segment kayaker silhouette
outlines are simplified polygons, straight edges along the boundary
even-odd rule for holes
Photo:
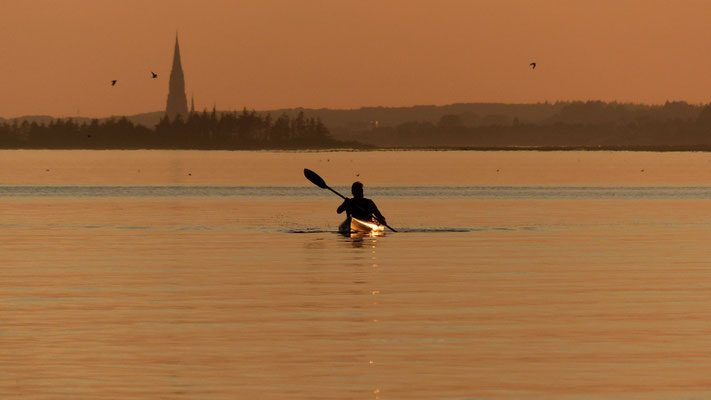
[[[371,222],[376,222],[382,225],[386,225],[386,219],[380,212],[374,202],[370,199],[364,197],[364,193],[363,184],[360,182],[354,182],[351,189],[354,197],[351,199],[346,199],[337,209],[337,213],[342,214],[345,210],[349,217],[353,217],[360,220]]]

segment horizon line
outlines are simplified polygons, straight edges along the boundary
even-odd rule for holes
[[[269,112],[289,110],[311,110],[354,111],[366,109],[401,109],[423,107],[444,107],[462,105],[547,105],[578,103],[599,102],[607,104],[613,104],[643,106],[662,106],[668,103],[685,103],[692,106],[698,106],[711,105],[711,101],[707,103],[702,102],[696,103],[689,102],[685,100],[667,100],[663,103],[625,102],[615,100],[611,101],[607,101],[596,99],[589,99],[587,100],[557,100],[553,102],[547,100],[536,102],[497,102],[493,101],[489,102],[485,101],[477,102],[460,102],[441,104],[417,104],[402,106],[362,106],[355,108],[304,107],[303,106],[293,107],[287,107],[264,109],[249,108],[245,105],[240,109],[231,109],[215,110],[222,113],[229,112],[235,112],[244,110],[260,112]],[[12,117],[8,117],[0,116],[0,120],[11,120],[27,118],[40,118],[63,119],[81,118],[82,119],[105,119],[137,116],[158,113],[165,113],[165,111],[154,111],[140,112],[133,114],[119,114],[101,117],[76,115],[68,116],[56,116],[48,114],[28,114]],[[206,106],[200,111],[196,111],[196,113],[201,113],[205,111],[211,112]]]

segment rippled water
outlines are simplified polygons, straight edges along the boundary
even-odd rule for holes
[[[488,186],[478,187],[456,186],[428,186],[382,187],[368,187],[369,197],[424,198],[444,199],[449,198],[480,199],[485,198],[508,199],[513,198],[545,198],[549,199],[570,198],[629,198],[652,199],[711,199],[711,187],[530,187]],[[236,187],[224,186],[2,186],[0,190],[0,196],[13,197],[196,197],[259,197],[263,198],[280,197],[300,198],[305,197],[323,197],[323,193],[311,187],[295,186],[240,186]],[[333,186],[338,192],[350,195],[350,187]]]
[[[711,160],[705,153],[351,152],[295,153],[231,152],[2,152],[0,177],[0,245],[0,398],[5,399],[364,399],[618,399],[639,398],[682,399],[711,397],[707,376],[711,370],[711,279],[708,240],[711,235],[711,181],[702,167]],[[377,237],[348,238],[336,234],[338,197],[303,180],[302,168],[313,168],[345,195],[351,180],[359,178],[397,232]],[[468,172],[453,178],[453,170]]]

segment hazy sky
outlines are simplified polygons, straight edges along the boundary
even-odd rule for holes
[[[175,34],[179,34],[188,98],[194,94],[198,110],[216,104],[218,109],[304,107],[355,108],[363,106],[399,106],[464,102],[533,102],[594,99],[654,103],[677,99],[699,104],[711,102],[711,1],[599,0],[532,0],[528,1],[428,0],[302,0],[184,1],[168,0],[132,1],[84,0],[40,1],[0,0],[0,117],[45,114],[57,116],[105,116],[164,110]],[[533,72],[528,65],[532,60],[539,64]],[[150,70],[159,74],[158,79],[150,80]],[[116,87],[110,87],[111,79],[119,79]]]

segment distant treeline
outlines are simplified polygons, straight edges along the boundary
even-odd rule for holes
[[[180,115],[172,120],[165,116],[153,129],[131,122],[126,117],[76,122],[71,119],[55,119],[46,124],[26,121],[0,124],[0,148],[11,149],[217,149],[295,149],[349,147],[360,147],[358,143],[338,141],[332,138],[328,129],[318,118],[306,118],[302,112],[293,117],[283,114],[274,120],[270,114],[262,115],[245,109],[241,112],[214,112],[191,113],[184,119]]]
[[[168,120],[165,116],[148,126],[136,121],[157,117],[159,113],[152,113],[126,118],[114,118],[98,120],[52,119],[45,117],[23,117],[10,121],[0,120],[0,148],[101,149],[289,149],[387,147],[402,148],[468,148],[495,149],[510,148],[569,149],[696,150],[711,151],[711,105],[692,105],[685,102],[668,102],[662,105],[649,105],[595,101],[527,104],[508,104],[482,103],[390,108],[375,107],[352,110],[304,109],[279,110],[275,113],[248,111],[236,112],[214,111],[188,114],[185,119]]]
[[[393,126],[373,125],[369,131],[361,133],[358,138],[365,143],[388,147],[464,147],[487,148],[525,147],[628,148],[663,149],[668,147],[678,149],[711,149],[711,105],[697,106],[682,102],[668,102],[663,105],[655,106],[588,101],[584,102],[556,103],[557,112],[548,118],[535,122],[525,122],[514,116],[489,115],[479,118],[468,113],[442,115],[438,122],[422,121],[405,122]]]

